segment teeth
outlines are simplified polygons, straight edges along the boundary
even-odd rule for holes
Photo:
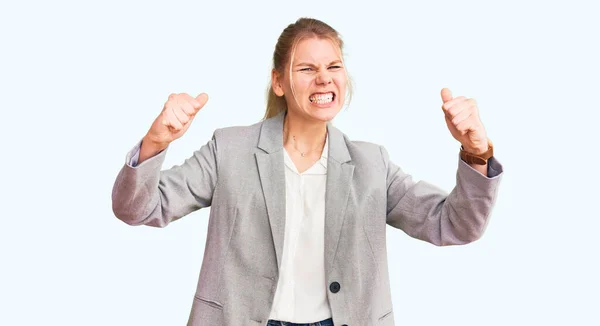
[[[329,92],[331,93],[312,95],[309,99],[312,103],[323,104],[329,103],[332,102],[333,98],[333,93]]]

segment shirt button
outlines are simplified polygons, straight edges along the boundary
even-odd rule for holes
[[[340,284],[337,282],[332,282],[329,287],[329,288],[332,293],[336,293],[339,292],[340,288]]]

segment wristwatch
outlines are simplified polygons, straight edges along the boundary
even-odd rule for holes
[[[493,155],[493,146],[492,142],[488,138],[488,149],[486,152],[479,154],[474,154],[466,151],[463,146],[461,146],[460,151],[460,156],[466,163],[471,164],[484,165],[487,163],[488,159],[492,157]]]

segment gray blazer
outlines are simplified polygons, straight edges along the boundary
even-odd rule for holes
[[[285,179],[282,134],[284,113],[249,126],[237,126],[215,130],[212,139],[196,151],[180,165],[161,171],[166,150],[134,167],[125,163],[117,176],[112,193],[112,207],[116,217],[128,224],[162,227],[201,208],[211,207],[203,261],[188,323],[194,326],[217,325],[266,325],[278,280],[278,271],[282,258],[285,215]],[[327,295],[335,325],[394,325],[386,245],[386,225],[400,229],[410,236],[440,246],[467,244],[480,238],[486,227],[496,196],[502,173],[502,166],[493,156],[489,162],[489,177],[483,176],[459,158],[456,185],[449,194],[426,182],[416,182],[389,159],[388,154],[382,146],[366,142],[353,141],[328,123],[329,146],[326,188],[325,237],[325,271],[328,284]],[[127,163],[137,148],[133,148],[127,155]]]

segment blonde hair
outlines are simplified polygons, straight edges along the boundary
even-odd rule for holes
[[[328,39],[338,47],[340,54],[340,58],[343,62],[343,42],[338,32],[327,24],[319,20],[311,18],[299,18],[296,22],[289,25],[285,28],[279,37],[273,55],[273,62],[272,67],[283,79],[284,73],[284,69],[289,62],[290,66],[289,73],[291,82],[291,63],[293,60],[297,44],[303,39],[311,37],[315,37],[321,39]],[[284,96],[277,96],[272,89],[272,82],[269,81],[267,89],[267,104],[264,119],[267,119],[287,110],[287,103]],[[349,93],[345,101],[349,104],[352,94],[352,84],[349,75],[347,88]],[[294,88],[292,82],[292,94],[296,100]]]

